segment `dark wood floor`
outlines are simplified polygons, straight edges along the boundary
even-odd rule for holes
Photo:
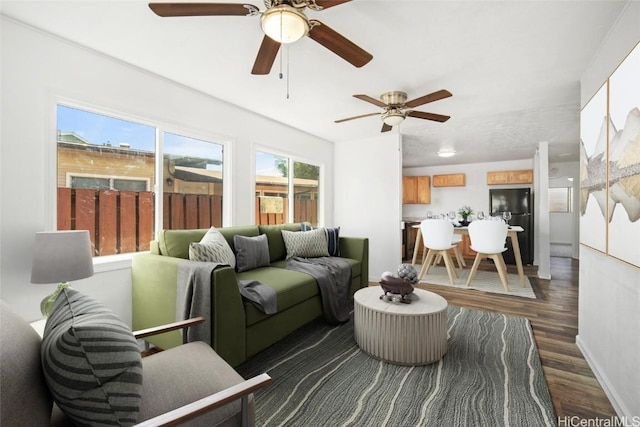
[[[529,276],[537,300],[434,285],[420,285],[425,289],[438,293],[448,300],[450,304],[471,308],[527,317],[531,322],[549,389],[557,415],[562,418],[575,416],[585,419],[611,417],[616,415],[612,406],[575,343],[578,328],[578,261],[567,258],[555,258],[551,259],[551,280],[537,279],[535,268],[530,267],[524,271]],[[509,266],[509,272],[517,274],[514,267],[513,272]],[[486,265],[487,270],[494,267]]]

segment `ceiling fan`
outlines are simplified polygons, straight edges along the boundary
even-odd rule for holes
[[[352,95],[356,98],[368,102],[384,109],[383,112],[372,113],[336,120],[335,123],[339,123],[360,118],[377,115],[381,115],[383,123],[381,132],[386,132],[392,129],[392,127],[401,123],[407,116],[412,117],[440,122],[445,122],[451,117],[449,116],[412,110],[412,108],[452,96],[449,91],[443,89],[407,102],[407,93],[399,91],[394,91],[383,93],[378,100],[367,95],[360,94]]]
[[[278,52],[281,44],[294,42],[305,36],[310,38],[357,67],[361,67],[369,62],[373,56],[320,21],[308,18],[304,12],[305,8],[317,11],[323,10],[352,0],[263,0],[267,10],[261,13],[256,6],[251,4],[233,3],[149,3],[150,9],[159,16],[164,17],[193,16],[260,16],[261,26],[265,34],[252,70],[252,74],[264,75],[269,74]]]

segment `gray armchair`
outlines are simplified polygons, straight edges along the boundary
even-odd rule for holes
[[[272,380],[266,373],[246,381],[207,345],[198,341],[163,351],[143,358],[143,382],[142,401],[137,421],[139,426],[185,425],[192,426],[229,426],[254,425],[254,408],[252,392],[269,384]],[[65,426],[70,424],[63,412],[54,404],[43,375],[41,361],[41,338],[35,330],[6,304],[0,300],[0,379],[2,390],[0,397],[0,426]],[[181,322],[163,327],[147,329],[133,334],[138,338],[185,327],[194,323],[203,322],[202,318],[191,321]]]

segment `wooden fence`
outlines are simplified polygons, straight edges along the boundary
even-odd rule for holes
[[[57,230],[89,230],[94,251],[94,256],[100,256],[149,250],[149,242],[153,239],[154,221],[154,192],[149,192],[58,188]],[[222,227],[222,196],[170,193],[165,193],[163,197],[163,229],[207,228],[211,226]]]
[[[153,239],[154,221],[154,192],[146,192],[84,189],[58,188],[57,216],[58,230],[89,230],[94,251],[94,256],[100,256],[149,250],[149,242]],[[222,227],[222,195],[163,193],[163,229],[187,229],[217,227]],[[294,199],[294,222],[306,221],[317,225],[317,200]],[[288,222],[288,199],[283,199],[283,213],[260,213],[260,201],[256,196],[256,221],[258,225],[280,224]]]
[[[294,198],[294,217],[293,222],[309,222],[315,226],[317,223],[317,199],[302,199]],[[288,198],[283,198],[283,209],[282,213],[262,213],[260,207],[260,197],[255,197],[255,216],[257,225],[267,225],[282,224],[288,222],[289,201]]]

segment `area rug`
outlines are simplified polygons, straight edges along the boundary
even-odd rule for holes
[[[449,306],[448,313],[449,335],[448,352],[440,362],[424,366],[403,366],[386,363],[373,358],[360,350],[354,340],[353,319],[343,325],[331,327],[320,319],[300,329],[238,367],[237,371],[246,378],[266,372],[275,380],[271,385],[255,393],[256,426],[555,426],[556,418],[529,323],[525,318]]]
[[[466,268],[456,270],[459,277],[455,280],[456,286],[452,286],[445,266],[437,266],[431,267],[429,271],[422,279],[420,283],[432,284],[453,287],[463,289],[473,289],[486,292],[531,298],[535,299],[536,296],[532,289],[528,277],[525,276],[525,286],[523,287],[517,274],[508,274],[507,276],[509,287],[508,293],[504,288],[496,270],[478,270],[469,286],[466,286],[467,279],[471,270],[470,265]],[[422,266],[419,264],[413,264],[414,268],[419,272]]]

